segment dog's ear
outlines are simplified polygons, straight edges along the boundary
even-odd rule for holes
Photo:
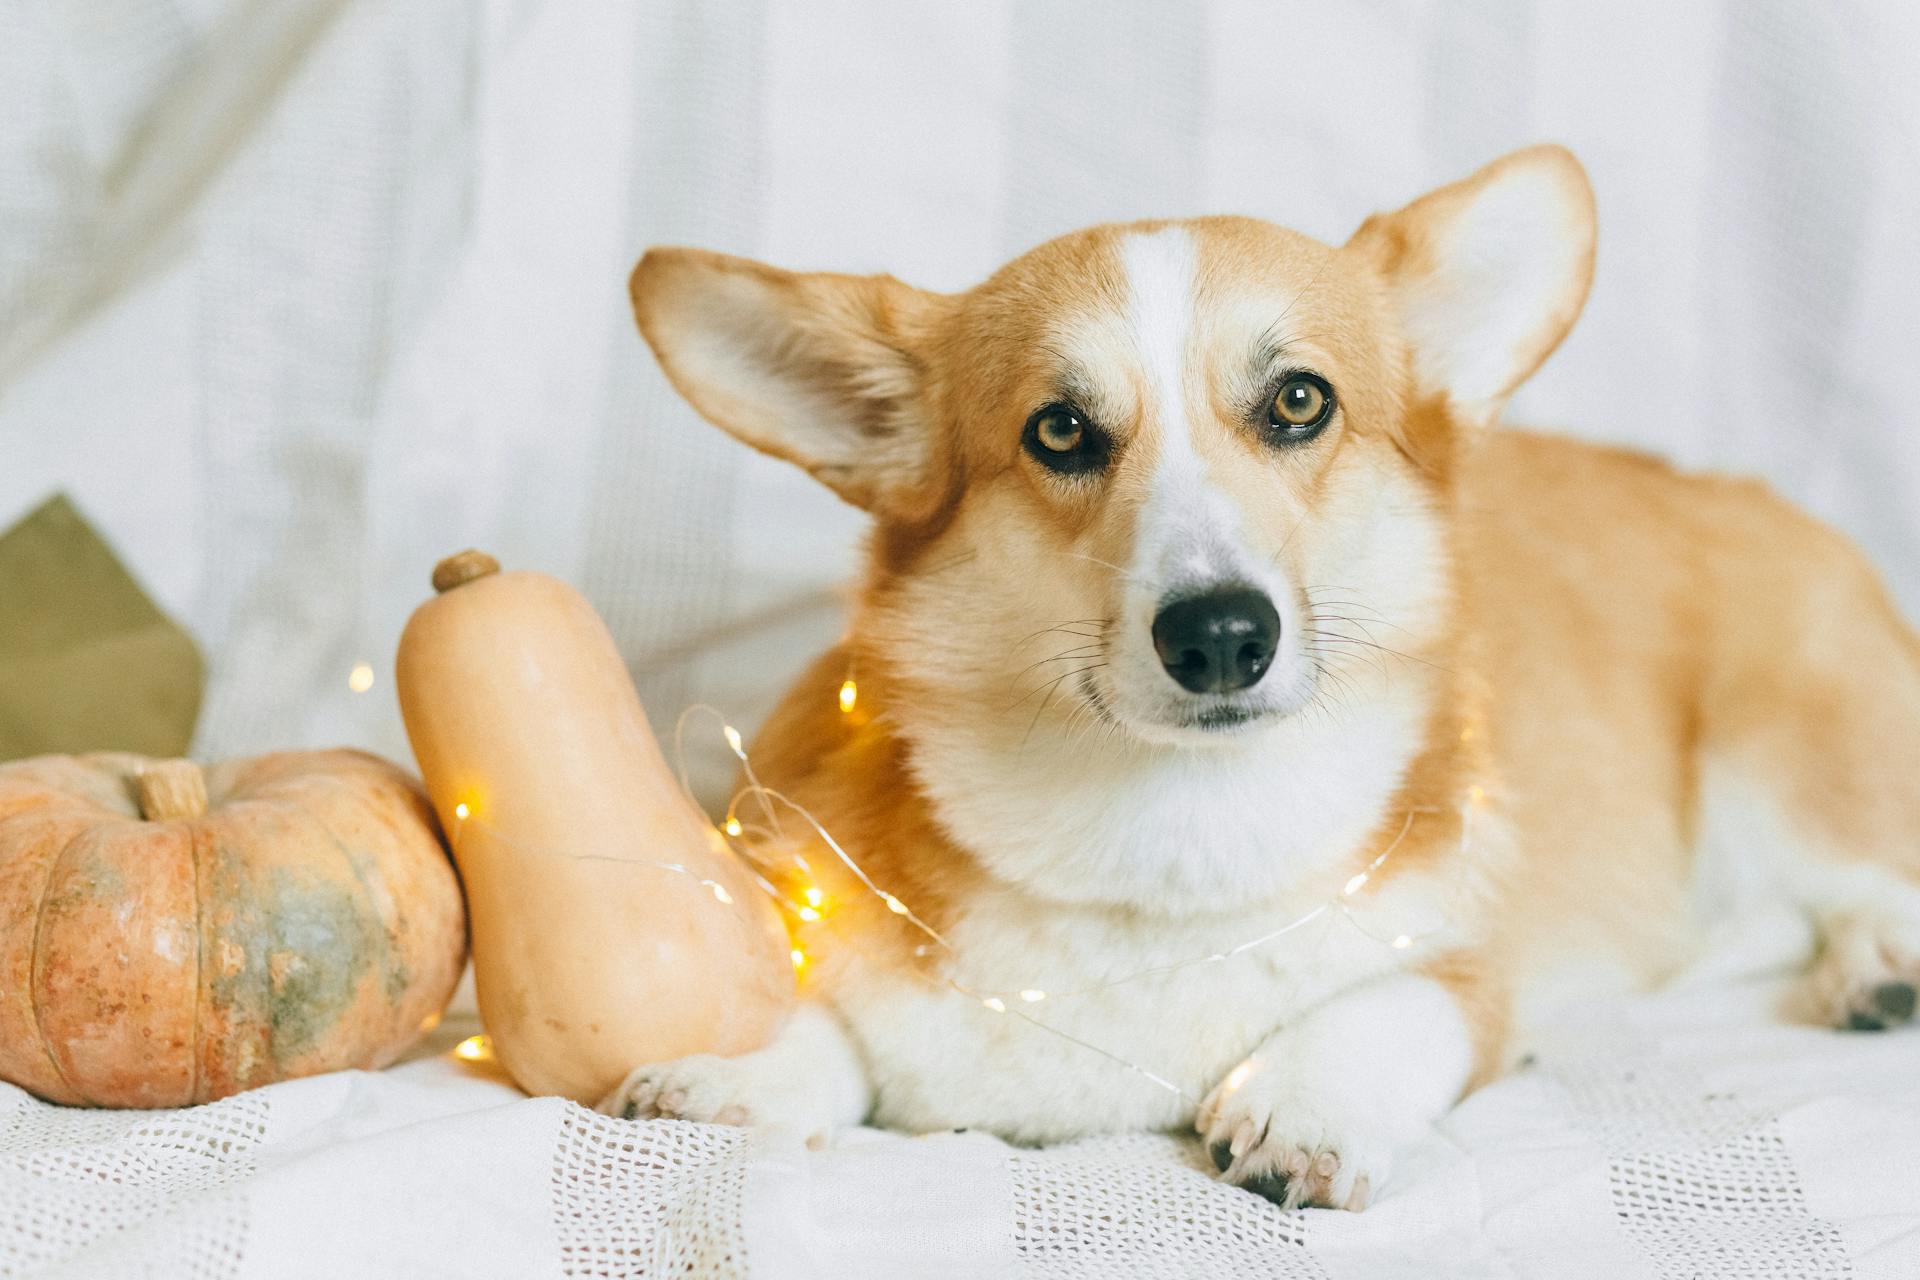
[[[1370,217],[1348,242],[1348,249],[1364,253],[1386,282],[1411,349],[1419,392],[1444,395],[1462,415],[1483,422],[1496,418],[1509,395],[1543,362],[1571,328],[1588,294],[1596,244],[1593,194],[1581,164],[1562,146],[1539,145],[1509,154],[1464,179],[1430,193],[1397,212]]]
[[[927,403],[924,351],[944,299],[887,277],[792,273],[730,255],[685,248],[654,248],[645,254],[631,276],[630,292],[638,325],[674,386],[707,419],[758,449],[801,466],[856,506],[896,519],[911,520],[929,515],[943,492],[944,461]]]

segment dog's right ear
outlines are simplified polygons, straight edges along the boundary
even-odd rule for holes
[[[927,400],[925,350],[946,299],[886,277],[791,273],[746,259],[696,249],[656,247],[645,254],[631,276],[630,290],[637,323],[673,385],[707,419],[758,449],[800,465],[855,506],[898,520],[923,519],[935,509],[946,487],[944,451]]]

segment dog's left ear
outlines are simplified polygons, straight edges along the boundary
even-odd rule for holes
[[[1557,145],[1539,145],[1510,154],[1460,181],[1438,189],[1394,213],[1369,217],[1346,246],[1365,255],[1386,282],[1412,353],[1419,392],[1445,395],[1458,413],[1484,423],[1496,418],[1509,395],[1543,362],[1571,328],[1584,303],[1593,276],[1596,208],[1585,171],[1571,153]]]
[[[931,515],[945,489],[944,451],[927,399],[925,351],[946,298],[905,285],[891,277],[795,273],[729,255],[688,248],[657,248],[647,251],[631,276],[630,291],[638,325],[673,384],[705,418],[755,447],[803,467],[853,505],[907,522]]]

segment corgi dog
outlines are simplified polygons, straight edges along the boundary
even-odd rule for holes
[[[757,778],[782,801],[746,808],[767,873],[811,904],[794,919],[802,1005],[765,1050],[640,1066],[601,1105],[610,1114],[795,1127],[815,1137],[861,1121],[913,1131],[970,1127],[1029,1144],[1120,1130],[1197,1129],[1225,1179],[1283,1204],[1361,1209],[1454,1102],[1510,1065],[1520,1028],[1559,991],[1655,983],[1698,956],[1716,923],[1761,908],[1788,909],[1818,943],[1790,1002],[1795,1017],[1840,1027],[1883,1028],[1913,1015],[1920,966],[1920,644],[1851,543],[1751,481],[1683,474],[1637,453],[1498,426],[1503,404],[1569,332],[1593,278],[1596,209],[1584,170],[1564,148],[1538,145],[1365,223],[1339,247],[1243,216],[1096,226],[1038,246],[964,294],[927,293],[886,276],[804,275],[693,248],[652,249],[630,279],[637,323],[670,380],[703,416],[751,446],[796,463],[874,519],[848,638],[804,675],[751,745]]]

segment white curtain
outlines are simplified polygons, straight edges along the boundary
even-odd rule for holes
[[[1760,473],[1865,543],[1911,614],[1920,613],[1920,415],[1913,383],[1920,318],[1920,5],[1779,0],[1306,4],[1012,0],[926,7],[883,0],[492,0],[0,0],[0,525],[55,489],[69,490],[213,660],[198,749],[212,755],[347,741],[406,758],[387,668],[396,635],[438,556],[470,544],[575,581],[609,619],[660,731],[691,701],[710,701],[751,727],[800,665],[834,638],[863,520],[810,482],[707,428],[670,392],[630,325],[623,280],[645,244],[691,242],[801,267],[888,271],[929,287],[962,288],[1029,244],[1093,220],[1237,210],[1338,240],[1363,218],[1530,140],[1564,140],[1590,167],[1602,206],[1600,275],[1583,324],[1515,403],[1511,418],[1659,450],[1690,464]],[[703,739],[691,761],[708,796],[728,773],[724,747]],[[347,672],[364,660],[380,674],[370,692],[351,692]]]

